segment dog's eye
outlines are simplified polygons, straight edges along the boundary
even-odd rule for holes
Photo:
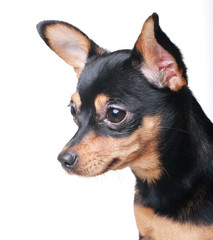
[[[108,120],[109,121],[113,123],[118,123],[122,122],[122,119],[123,121],[126,115],[126,112],[123,110],[122,110],[115,108],[110,108],[107,112],[106,116]]]
[[[74,106],[72,104],[71,107],[71,113],[73,117],[76,117],[76,110]]]
[[[76,111],[75,104],[71,101],[68,106],[69,108],[70,106],[70,110],[73,117],[75,118],[77,114]]]

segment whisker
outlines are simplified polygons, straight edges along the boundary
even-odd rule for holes
[[[163,170],[169,178],[171,178],[169,174],[166,169],[161,162],[159,162]]]

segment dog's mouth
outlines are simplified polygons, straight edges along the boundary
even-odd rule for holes
[[[93,161],[92,160],[82,165],[81,166],[80,161],[70,170],[69,168],[68,172],[67,169],[63,167],[67,172],[72,174],[76,174],[76,175],[88,177],[97,176],[105,173],[111,170],[116,170],[121,168],[121,161],[119,158],[115,158],[108,164],[102,162],[104,162],[103,160]],[[104,166],[105,164],[105,168]]]
[[[106,172],[110,170],[117,170],[122,169],[129,165],[133,160],[134,162],[134,159],[132,159],[129,161],[124,162],[119,158],[114,158],[108,165],[104,172]]]
[[[120,159],[118,158],[114,158],[108,165],[105,171],[113,170],[117,167],[115,166],[118,166],[120,162]]]

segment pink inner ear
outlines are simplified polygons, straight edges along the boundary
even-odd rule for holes
[[[158,46],[158,50],[156,51],[156,55],[158,56],[156,60],[157,60],[156,65],[158,66],[159,70],[160,71],[165,68],[169,67],[171,64],[174,65],[174,60],[171,56],[171,55],[166,52],[162,47]]]
[[[152,45],[152,50],[145,56],[149,56],[148,62],[146,58],[145,68],[143,68],[143,72],[150,82],[161,88],[166,87],[170,88],[173,91],[177,91],[181,89],[182,87],[186,85],[186,81],[183,79],[181,70],[180,72],[177,65],[177,64],[175,60],[170,53],[169,53],[155,41],[155,44]]]
[[[157,60],[156,64],[158,67],[158,69],[159,73],[163,73],[162,77],[163,77],[162,82],[164,86],[166,86],[170,87],[171,83],[172,82],[174,77],[177,77],[178,73],[178,71],[176,63],[173,57],[162,48],[163,47],[158,46],[159,50],[159,51],[157,54],[158,58],[155,60]]]

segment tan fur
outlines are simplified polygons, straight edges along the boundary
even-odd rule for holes
[[[158,141],[157,137],[158,137],[159,130],[160,118],[156,116],[156,119],[148,118],[150,117],[144,119],[144,125],[146,130],[144,131],[143,135],[146,136],[146,141],[142,137],[140,144],[143,148],[141,150],[141,156],[135,161],[131,164],[131,167],[134,173],[139,179],[147,181],[149,183],[153,182],[159,179],[162,173],[162,168],[161,164],[159,160],[159,155],[157,151]],[[151,130],[152,128],[152,131],[148,131]]]
[[[92,132],[86,135],[79,144],[72,147],[69,150],[76,153],[79,157],[78,165],[76,167],[76,173],[81,175],[88,176],[93,176],[101,174],[111,169],[121,169],[128,166],[132,168],[135,173],[138,177],[151,182],[159,178],[161,174],[161,168],[158,157],[157,148],[156,137],[159,131],[160,120],[159,116],[145,116],[142,125],[133,133],[129,137],[121,138],[117,138],[101,136],[97,136]],[[152,159],[153,155],[155,157]]]
[[[103,111],[106,105],[109,100],[109,97],[103,94],[99,94],[96,98],[94,102],[95,108],[96,108],[96,112],[100,115]]]
[[[80,96],[78,92],[75,92],[72,96],[71,98],[73,102],[75,105],[77,112],[81,111],[80,110],[81,104],[82,104]]]
[[[158,240],[213,240],[213,226],[199,226],[188,223],[183,224],[179,223],[167,218],[156,215],[151,208],[147,208],[136,204],[134,207],[137,226],[141,235],[145,237],[145,239]]]

